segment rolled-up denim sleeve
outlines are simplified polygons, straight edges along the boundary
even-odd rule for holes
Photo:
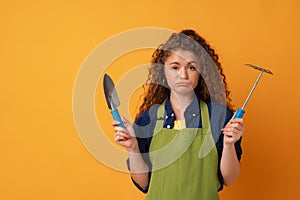
[[[218,175],[221,186],[220,185],[219,191],[223,189],[224,180],[223,179],[220,168],[220,163],[222,155],[223,147],[223,143],[224,135],[221,133],[217,143],[216,142],[216,146],[218,151],[218,161],[219,159],[218,168]],[[240,162],[242,154],[242,149],[241,145],[242,137],[234,144],[237,157]],[[233,115],[233,112],[227,108],[225,116],[225,121],[224,126],[229,122]]]
[[[149,110],[141,114],[137,119],[134,125],[133,126],[136,136],[136,138],[138,142],[139,149],[142,155],[142,157],[144,161],[147,165],[149,170],[149,179],[148,186],[145,188],[140,187],[135,181],[131,178],[134,184],[138,189],[144,193],[148,193],[148,188],[151,177],[152,166],[151,161],[149,155],[149,150],[151,141],[155,126],[156,120],[156,113],[157,109],[154,108],[153,110]],[[127,164],[128,169],[130,172],[130,162],[128,158],[126,162]]]

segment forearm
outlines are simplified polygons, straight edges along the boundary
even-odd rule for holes
[[[149,173],[149,169],[147,165],[143,159],[141,154],[139,150],[135,150],[133,151],[128,151],[130,167],[130,171],[132,179],[140,186],[143,188],[147,187],[148,185],[149,179],[148,175],[149,177],[148,171]]]
[[[129,122],[126,118],[122,117],[122,119],[126,127],[126,129],[121,127],[119,127],[119,122],[115,121],[111,124],[114,126],[115,134],[115,142],[120,145],[126,148],[128,152],[129,163],[130,167],[130,171],[132,179],[141,187],[144,188],[148,185],[149,180],[148,182],[149,177],[148,172],[149,171],[148,167],[143,158],[139,148],[138,142],[135,136],[135,132],[132,125]]]
[[[224,144],[224,146],[221,160],[220,167],[222,175],[224,180],[224,184],[227,186],[231,185],[237,178],[240,172],[240,164],[238,159],[236,153],[235,149],[234,144],[227,144],[229,145]]]

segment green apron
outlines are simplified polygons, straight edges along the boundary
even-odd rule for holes
[[[200,101],[200,106],[202,122],[202,128],[187,128],[180,130],[162,128],[164,121],[164,113],[165,101],[159,108],[157,114],[157,121],[149,152],[152,165],[152,175],[146,200],[219,200],[218,191],[220,184],[217,173],[218,167],[218,157],[217,150],[215,146],[211,130],[208,109],[205,102]]]

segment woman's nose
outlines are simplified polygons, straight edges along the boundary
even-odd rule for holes
[[[179,71],[180,75],[180,78],[185,79],[189,78],[188,77],[188,74],[186,69],[184,68],[183,68]]]

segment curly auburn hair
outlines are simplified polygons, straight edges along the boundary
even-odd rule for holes
[[[218,56],[215,51],[206,41],[206,40],[193,30],[187,29],[177,33],[173,33],[168,40],[168,41],[158,47],[154,52],[152,56],[151,64],[146,82],[143,86],[144,90],[143,99],[135,119],[142,113],[149,109],[152,106],[156,104],[161,104],[170,94],[170,90],[166,84],[164,70],[164,64],[168,57],[171,56],[174,51],[179,50],[192,51],[199,59],[200,68],[199,70],[201,75],[199,79],[198,84],[194,90],[197,97],[204,101],[212,101],[226,105],[229,109],[234,110],[231,101],[230,93],[226,81],[226,77],[223,71],[223,69]]]

